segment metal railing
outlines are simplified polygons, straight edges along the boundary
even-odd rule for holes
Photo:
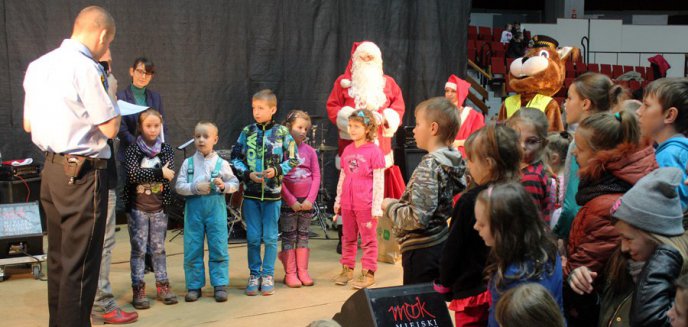
[[[588,50],[588,56],[593,53],[593,62],[597,62],[596,57],[597,54],[616,54],[616,65],[619,65],[619,55],[624,54],[633,54],[638,56],[638,66],[649,66],[649,62],[642,63],[642,54],[657,55],[655,54],[665,55],[670,54],[688,55],[688,53],[684,52],[661,52],[639,51],[592,51]],[[590,61],[585,62],[590,64]]]

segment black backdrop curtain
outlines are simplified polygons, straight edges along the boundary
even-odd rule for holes
[[[328,129],[327,144],[336,145],[336,127],[326,120],[325,102],[335,80],[344,70],[349,59],[352,42],[362,40],[374,41],[382,49],[385,73],[395,78],[402,90],[407,107],[404,124],[413,124],[413,108],[422,100],[443,94],[443,85],[450,73],[464,75],[466,64],[465,50],[470,0],[378,0],[284,0],[144,1],[124,0],[96,1],[0,0],[0,89],[0,148],[4,160],[31,156],[41,161],[42,156],[22,128],[23,95],[22,80],[28,64],[41,55],[59,46],[62,40],[69,37],[75,16],[84,7],[93,4],[106,8],[115,18],[118,33],[111,47],[114,73],[121,89],[131,84],[128,68],[137,56],[144,55],[155,61],[157,72],[149,88],[161,93],[166,114],[166,123],[173,134],[166,140],[174,147],[189,139],[198,120],[212,120],[220,127],[220,141],[217,148],[229,148],[235,141],[242,127],[252,121],[250,95],[263,88],[271,88],[278,96],[278,121],[282,120],[290,109],[301,108],[313,115],[323,116],[322,125]]]

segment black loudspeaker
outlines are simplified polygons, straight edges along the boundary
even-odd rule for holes
[[[394,153],[395,157],[395,162],[399,167],[403,175],[404,180],[407,185],[413,172],[420,162],[425,154],[427,154],[427,151],[421,149],[415,148],[409,148],[401,149],[397,148]]]
[[[385,326],[404,327],[419,327],[444,326],[449,327],[453,326],[446,304],[442,295],[435,292],[430,283],[413,285],[370,289],[362,289],[354,293],[343,305],[340,313],[338,313],[332,318],[344,327],[381,327]]]
[[[16,178],[9,181],[0,181],[0,204],[17,203],[23,203],[35,201],[39,203],[41,224],[43,233],[46,231],[45,213],[41,204],[40,203],[40,193],[41,177],[34,177],[32,178],[24,178],[23,180]]]
[[[408,184],[413,172],[420,162],[422,158],[427,152],[427,151],[417,148],[414,137],[413,130],[414,126],[404,126],[398,130],[396,137],[396,146],[394,149],[394,156],[395,164],[398,165],[403,175],[405,183]]]

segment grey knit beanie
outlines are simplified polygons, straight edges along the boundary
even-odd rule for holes
[[[678,187],[682,181],[682,171],[676,167],[658,168],[642,178],[614,204],[611,210],[612,216],[644,231],[667,236],[677,236],[684,233],[682,209],[678,195]]]

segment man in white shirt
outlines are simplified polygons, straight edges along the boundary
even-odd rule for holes
[[[29,65],[25,77],[24,129],[32,135],[32,140],[46,155],[41,184],[41,201],[47,215],[48,243],[48,298],[50,317],[49,326],[90,326],[90,315],[97,287],[106,219],[108,188],[106,169],[108,159],[112,155],[107,140],[116,136],[121,118],[118,109],[107,93],[108,86],[106,73],[97,61],[107,51],[116,33],[114,18],[104,9],[95,5],[82,10],[76,18],[71,38],[63,41],[60,47],[35,60]]]

